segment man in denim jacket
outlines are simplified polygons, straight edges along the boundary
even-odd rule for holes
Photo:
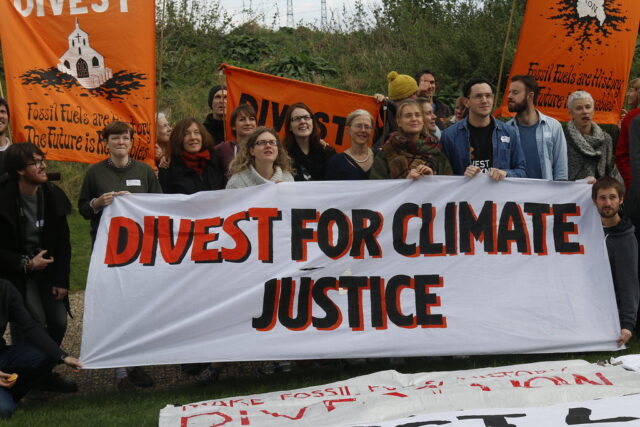
[[[539,92],[539,87],[535,79],[530,76],[522,75],[512,76],[508,97],[508,108],[510,112],[515,112],[516,116],[506,123],[514,128],[520,139],[526,161],[527,177],[556,181],[568,179],[567,144],[560,122],[543,114],[535,108]]]
[[[444,151],[448,158],[455,174],[472,177],[482,172],[499,182],[506,177],[526,177],[526,163],[519,137],[513,128],[491,117],[494,95],[493,89],[489,81],[481,79],[473,79],[464,85],[463,92],[468,113],[467,117],[444,130],[441,139]]]

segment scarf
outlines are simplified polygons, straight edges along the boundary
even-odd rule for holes
[[[596,178],[606,176],[608,163],[613,156],[612,145],[608,140],[607,136],[604,132],[596,123],[592,123],[593,135],[582,135],[572,120],[567,123],[567,129],[570,137],[569,142],[576,151],[583,156],[592,162],[581,162],[581,159],[570,158],[569,162],[577,169],[581,168],[585,170],[587,174],[583,178],[589,175],[596,177]],[[592,163],[591,167],[586,163]]]
[[[399,132],[394,132],[382,149],[383,154],[386,158],[390,173],[390,178],[395,179],[405,178],[411,169],[418,167],[420,165],[426,165],[435,171],[434,173],[443,173],[443,171],[438,171],[436,166],[437,162],[434,156],[437,156],[442,150],[441,144],[436,140],[429,137],[423,139],[422,137],[414,141],[409,141],[404,135]]]
[[[194,171],[199,175],[202,175],[207,162],[211,159],[211,154],[209,150],[204,150],[200,152],[195,154],[185,152],[187,151],[182,152],[181,157],[185,164],[188,168]]]

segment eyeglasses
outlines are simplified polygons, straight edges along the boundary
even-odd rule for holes
[[[45,160],[43,157],[42,159],[36,160],[35,159],[33,163],[26,163],[24,167],[34,165],[38,168],[45,167],[46,165]]]
[[[291,121],[294,122],[298,122],[302,120],[306,121],[310,121],[312,119],[310,115],[303,115],[301,116],[295,116],[291,118]]]
[[[369,131],[373,129],[370,125],[362,124],[358,124],[356,125],[352,125],[351,127],[357,130],[362,130]]]
[[[257,146],[262,146],[260,147],[267,145],[274,147],[276,147],[278,144],[277,140],[273,139],[275,140],[259,140],[255,142],[256,147]]]

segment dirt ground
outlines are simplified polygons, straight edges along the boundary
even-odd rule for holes
[[[54,369],[66,378],[77,382],[81,392],[116,390],[115,369],[97,369],[73,371],[65,366],[59,366]],[[80,351],[84,302],[84,291],[70,293],[70,301],[73,318],[69,318],[69,325],[62,346],[65,351],[72,356],[79,357]],[[169,388],[179,384],[194,383],[195,379],[181,371],[179,365],[145,366],[146,371],[154,380],[156,389]],[[227,364],[220,377],[229,376],[238,376],[255,375],[257,364],[248,362],[242,363]],[[8,327],[4,339],[9,343]]]

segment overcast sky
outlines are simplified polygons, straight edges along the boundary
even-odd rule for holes
[[[269,26],[274,22],[274,17],[277,13],[276,25],[285,27],[287,18],[287,0],[220,0],[221,6],[233,15],[236,23],[242,22],[248,19],[248,15],[243,13],[243,5],[245,9],[252,8],[255,13],[264,15],[264,23]],[[293,12],[294,20],[296,24],[302,21],[306,23],[314,23],[319,26],[321,17],[321,0],[293,0]],[[327,4],[327,14],[328,20],[332,20],[332,13],[335,20],[339,21],[345,8],[349,14],[354,13],[353,1],[337,0],[326,0]],[[380,0],[364,0],[363,3],[370,10],[376,4],[380,4]]]

